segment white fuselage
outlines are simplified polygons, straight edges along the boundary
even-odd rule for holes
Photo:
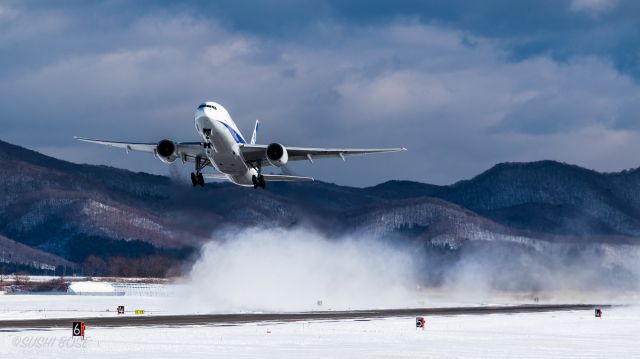
[[[206,154],[212,166],[222,173],[226,174],[229,180],[234,183],[243,186],[253,186],[252,176],[257,175],[257,170],[247,165],[240,151],[240,145],[246,143],[244,138],[227,111],[222,105],[214,102],[205,102],[197,108],[195,115],[195,125],[197,131],[203,139],[204,143],[209,144],[206,149]]]

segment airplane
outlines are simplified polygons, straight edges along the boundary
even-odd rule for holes
[[[312,177],[297,176],[281,174],[263,174],[262,169],[267,166],[283,167],[290,161],[306,160],[312,163],[316,158],[340,157],[344,162],[346,156],[405,151],[407,148],[389,148],[367,149],[287,147],[279,143],[264,145],[256,143],[260,122],[256,120],[251,141],[247,142],[225,108],[219,103],[209,101],[198,105],[195,114],[195,127],[203,142],[175,142],[166,138],[156,143],[135,143],[108,141],[78,137],[73,138],[82,141],[125,149],[128,154],[132,150],[152,153],[161,161],[169,164],[174,162],[179,158],[183,163],[194,162],[196,171],[191,173],[192,186],[205,185],[205,178],[216,180],[227,180],[237,185],[264,189],[268,181],[314,181]],[[203,175],[202,171],[208,167],[213,167],[219,173]]]

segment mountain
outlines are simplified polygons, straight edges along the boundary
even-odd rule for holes
[[[12,270],[16,270],[33,268],[46,271],[54,270],[58,266],[71,266],[72,263],[58,256],[35,249],[2,236],[0,236],[0,265],[5,266],[9,266]]]
[[[550,253],[552,244],[575,257],[575,251],[583,251],[586,244],[602,249],[602,245],[639,245],[640,219],[640,174],[638,170],[606,174],[551,161],[500,164],[474,178],[448,186],[439,186],[407,181],[391,181],[367,188],[355,188],[320,182],[308,183],[271,183],[266,190],[252,190],[225,183],[209,183],[203,188],[195,188],[167,177],[127,171],[110,167],[75,164],[49,157],[24,148],[0,141],[0,233],[2,240],[21,245],[21,258],[33,258],[32,272],[45,265],[91,274],[166,275],[169,269],[179,267],[193,259],[202,244],[216,239],[220,229],[253,226],[310,226],[328,235],[365,234],[411,247],[442,268],[460,263],[461,255],[472,250],[492,248],[494,254],[516,249],[524,253]]]
[[[528,163],[502,163],[471,179],[462,181],[449,186],[439,186],[403,181],[390,181],[367,189],[368,193],[391,199],[397,192],[397,198],[415,198],[423,196],[436,197],[462,206],[505,226],[537,234],[543,233],[576,236],[606,235],[636,237],[640,236],[640,169],[629,170],[615,173],[603,173],[553,161],[541,161]]]
[[[618,235],[636,237],[640,234],[640,170],[634,170],[605,174],[575,166],[551,161],[541,161],[530,163],[510,163],[500,164],[470,180],[460,182],[448,187],[434,195],[461,205],[505,225],[530,231],[574,235]]]

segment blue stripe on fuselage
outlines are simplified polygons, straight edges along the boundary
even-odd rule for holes
[[[245,144],[246,142],[242,136],[227,124],[219,120],[218,121],[226,127],[234,138],[236,142],[236,143]]]

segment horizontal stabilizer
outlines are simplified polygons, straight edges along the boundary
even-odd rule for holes
[[[272,175],[264,174],[263,176],[266,182],[267,181],[313,181],[315,180],[311,177],[296,176],[288,175]]]
[[[228,179],[227,175],[223,174],[204,174],[203,172],[203,176],[205,179],[218,180],[228,180]]]

